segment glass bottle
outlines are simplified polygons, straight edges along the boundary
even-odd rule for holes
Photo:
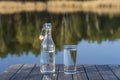
[[[43,29],[41,30],[45,30],[45,35],[42,43],[41,44],[41,52],[40,65],[40,69],[41,73],[54,73],[55,71],[55,46],[52,38],[51,33],[52,28],[51,23],[46,23],[43,25]]]

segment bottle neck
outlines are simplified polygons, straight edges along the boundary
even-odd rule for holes
[[[49,29],[47,30],[46,30],[45,34],[47,37],[51,37],[51,30]]]

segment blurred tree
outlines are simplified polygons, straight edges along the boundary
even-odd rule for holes
[[[24,53],[28,54],[30,52],[37,56],[40,54],[40,45],[41,41],[39,41],[38,37],[39,37],[42,27],[42,25],[46,22],[51,22],[53,27],[52,28],[52,36],[55,43],[56,47],[57,50],[61,50],[63,49],[63,45],[68,44],[76,44],[82,40],[84,39],[85,40],[89,42],[93,42],[95,41],[99,43],[100,43],[105,40],[113,41],[117,39],[120,39],[120,23],[119,25],[120,20],[120,16],[114,15],[112,17],[108,15],[99,15],[91,13],[73,13],[59,14],[55,14],[44,12],[38,13],[40,12],[29,12],[27,13],[21,13],[9,15],[0,15],[0,57],[5,57],[9,54],[13,55],[17,55],[19,56],[23,54]],[[73,56],[73,60],[75,61],[75,55],[71,55]]]

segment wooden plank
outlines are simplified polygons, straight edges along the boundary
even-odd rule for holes
[[[46,74],[45,74],[42,79],[43,80],[57,80],[57,74],[48,74],[50,75]]]
[[[101,77],[95,66],[93,65],[84,65],[85,70],[89,80],[103,80],[102,77],[102,75]]]
[[[108,65],[114,74],[115,74],[118,79],[120,79],[120,69],[119,65]]]
[[[73,75],[74,80],[88,80],[86,74],[82,65],[77,65],[77,73]]]
[[[72,80],[72,75],[70,75],[64,74],[64,70],[63,65],[59,65],[59,69],[58,80]]]
[[[56,67],[56,73],[52,74],[46,74],[46,75],[41,73],[40,70],[40,66],[37,64],[33,69],[26,79],[27,80],[45,80],[49,79],[52,80],[56,80],[57,79],[58,65]]]
[[[64,74],[63,65],[56,65],[56,72],[53,74],[42,74],[40,73],[40,69],[39,65],[31,64],[24,64],[26,65],[20,64],[15,64],[17,65],[13,65],[9,67],[5,72],[4,70],[4,73],[0,75],[0,80],[120,80],[120,66],[118,65],[77,65],[77,73],[72,75],[66,75]]]
[[[59,72],[58,71],[59,65],[56,65],[55,70],[56,72],[55,73],[45,74],[44,75],[42,79],[43,80],[57,80],[57,77]]]
[[[9,80],[25,80],[26,78],[32,70],[35,65],[33,64],[25,64],[13,77]]]
[[[22,68],[23,64],[16,64],[11,66],[0,75],[0,80],[9,80],[11,78]]]
[[[107,65],[96,65],[96,66],[99,71],[99,72],[103,78],[105,80],[118,80],[115,75],[114,75],[110,69]]]
[[[43,76],[40,72],[40,66],[38,64],[36,65],[35,66],[28,76],[27,76],[26,80],[41,80],[42,76]]]

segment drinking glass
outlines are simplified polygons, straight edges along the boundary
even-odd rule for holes
[[[77,46],[75,45],[64,45],[64,55],[63,53],[64,57],[64,74],[75,74],[76,72],[76,56]]]

